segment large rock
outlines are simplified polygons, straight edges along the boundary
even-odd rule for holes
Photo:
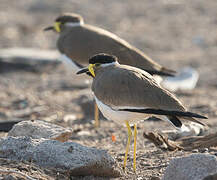
[[[30,120],[28,121],[24,121],[20,122],[13,127],[8,133],[8,136],[15,136],[13,137],[25,136],[30,137],[34,139],[46,138],[47,139],[60,140],[58,141],[64,142],[68,140],[71,136],[72,134],[72,130],[69,128],[64,128],[60,126],[43,121],[39,120]]]
[[[116,164],[113,158],[104,150],[98,150],[100,149],[86,147],[76,143],[68,142],[62,143],[58,141],[45,139],[33,139],[29,137],[6,137],[0,139],[0,158],[7,158],[12,160],[23,161],[23,160],[33,162],[38,165],[43,167],[50,168],[55,168],[62,171],[66,172],[72,176],[81,176],[90,175],[108,177],[116,177],[120,176],[120,171],[116,169]]]
[[[202,154],[198,153],[200,154],[193,154],[187,157],[176,158],[170,161],[170,163],[166,170],[162,179],[163,180],[202,180],[207,176],[216,172],[217,172],[217,158],[213,155],[206,154]]]

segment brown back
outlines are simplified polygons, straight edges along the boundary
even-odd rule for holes
[[[77,27],[70,27],[66,29],[61,33],[57,43],[58,49],[63,53],[70,57],[72,60],[77,61],[82,64],[88,64],[88,59],[92,56],[98,53],[105,53],[114,55],[118,57],[120,63],[137,67],[143,69],[154,71],[155,70],[159,71],[162,67],[149,58],[143,53],[139,50],[129,44],[115,35],[109,32],[99,28],[85,24]]]
[[[103,68],[100,69],[96,71],[96,76],[93,81],[92,87],[92,91],[93,91],[96,97],[104,103],[111,106],[124,106],[139,107],[160,109],[164,110],[168,110],[185,111],[185,108],[177,98],[172,94],[158,85],[152,77],[152,76],[145,72],[137,68],[132,67],[124,65],[114,65]]]

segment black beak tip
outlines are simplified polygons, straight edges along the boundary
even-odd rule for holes
[[[78,74],[87,73],[89,71],[88,68],[84,68],[75,73],[78,75]]]
[[[82,73],[79,71],[75,73],[78,75]]]
[[[43,29],[43,31],[55,30],[54,29],[54,27],[52,26],[50,26]]]

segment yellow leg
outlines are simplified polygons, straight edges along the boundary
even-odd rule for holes
[[[128,130],[128,141],[127,142],[125,155],[124,162],[124,171],[126,167],[127,158],[130,144],[132,134],[130,126],[128,121],[124,122],[126,123],[126,126]]]
[[[95,106],[94,104],[95,108],[94,114],[95,122],[95,126],[96,128],[99,127],[99,110],[97,105],[95,101]]]
[[[136,173],[136,149],[137,135],[137,126],[138,125],[134,124],[134,151],[133,164],[133,168]]]

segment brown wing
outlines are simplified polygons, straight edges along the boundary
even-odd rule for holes
[[[145,72],[137,68],[132,67],[124,65],[120,65],[116,66],[109,66],[96,71],[96,76],[94,80],[92,85],[92,89],[97,98],[107,105],[116,106],[152,108],[166,110],[185,111],[185,108],[177,98],[169,92],[158,85],[152,77],[152,76]]]

